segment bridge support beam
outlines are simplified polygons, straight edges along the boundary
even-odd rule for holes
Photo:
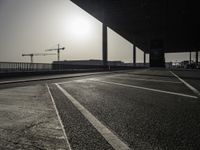
[[[136,64],[136,47],[137,46],[133,45],[133,65],[135,68]]]
[[[104,67],[107,67],[108,63],[108,58],[107,60],[108,52],[108,46],[107,42],[108,44],[107,37],[107,27],[103,22],[102,36],[103,40],[102,38],[102,50],[103,64]]]

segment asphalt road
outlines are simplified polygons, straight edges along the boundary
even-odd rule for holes
[[[167,70],[151,69],[145,69],[141,70],[126,71],[117,73],[95,75],[73,78],[65,78],[47,81],[38,81],[23,83],[19,83],[4,85],[0,85],[0,89],[7,88],[26,86],[32,84],[44,84],[48,83],[49,87],[57,108],[72,150],[89,150],[126,149],[150,149],[155,150],[164,149],[168,150],[179,149],[191,150],[199,149],[200,145],[200,99],[198,93],[200,90],[200,71],[175,71],[171,72]]]

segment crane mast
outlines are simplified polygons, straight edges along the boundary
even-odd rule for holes
[[[45,51],[55,51],[56,49],[57,53],[57,60],[60,61],[60,50],[65,50],[65,47],[60,47],[59,43],[58,46],[58,48],[52,49],[48,49]]]

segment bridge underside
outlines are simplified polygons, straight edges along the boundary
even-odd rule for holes
[[[195,51],[200,48],[200,40],[199,36],[200,32],[200,22],[198,12],[199,5],[197,1],[179,0],[176,1],[172,0],[133,0],[129,1],[119,0],[83,0],[71,0],[76,4],[88,12],[99,20],[105,25],[109,27],[121,35],[126,39],[135,45],[146,53],[152,54],[155,41],[159,41],[163,45],[157,49],[161,49],[160,53],[181,52],[186,52]],[[160,62],[164,60],[160,60]]]

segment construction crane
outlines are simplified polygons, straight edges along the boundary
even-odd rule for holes
[[[32,53],[30,54],[22,54],[22,56],[29,56],[31,59],[31,63],[33,63],[33,57],[36,56],[40,56],[53,55],[57,55],[54,53]]]
[[[59,43],[58,46],[58,48],[52,49],[48,49],[45,51],[52,51],[56,50],[57,52],[58,61],[60,61],[60,50],[65,50],[65,47],[60,47]]]

